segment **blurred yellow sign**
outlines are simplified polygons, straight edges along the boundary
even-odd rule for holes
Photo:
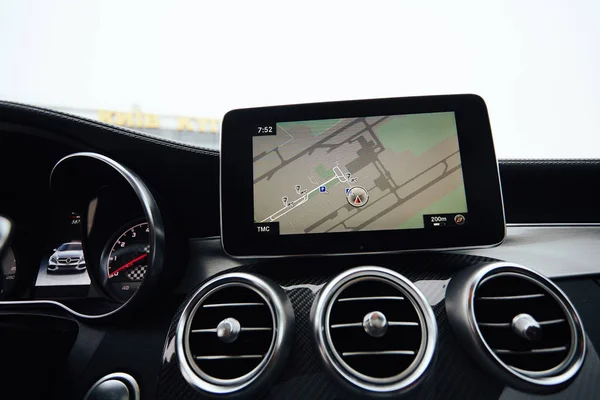
[[[132,112],[124,112],[108,110],[98,110],[98,119],[102,122],[124,127],[144,129],[171,129],[176,128],[177,131],[184,132],[189,132],[218,133],[221,121],[213,118],[203,118],[180,116],[169,117],[148,113],[144,113],[139,110]]]

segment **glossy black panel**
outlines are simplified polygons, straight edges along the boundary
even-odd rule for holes
[[[227,113],[223,121],[221,144],[221,206],[222,240],[225,251],[235,257],[311,254],[337,254],[424,249],[439,249],[497,245],[504,239],[504,217],[497,164],[487,109],[483,99],[475,95],[449,95],[445,96],[413,97],[306,104],[235,110]],[[302,121],[329,118],[338,118],[430,113],[436,112],[453,112],[456,117],[461,164],[468,207],[468,224],[455,229],[433,229],[387,230],[285,235],[265,235],[258,231],[254,223],[254,217],[252,140],[256,127],[283,121]]]
[[[500,169],[507,221],[511,223],[596,223],[600,222],[600,192],[597,188],[597,183],[600,178],[600,160],[500,160]]]

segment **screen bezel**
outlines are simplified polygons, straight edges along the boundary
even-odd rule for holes
[[[234,257],[265,257],[393,252],[423,250],[443,250],[494,246],[503,242],[505,235],[505,220],[499,174],[487,109],[483,99],[475,95],[451,95],[317,103],[233,110],[225,115],[222,122],[220,163],[221,213],[221,239],[224,251]],[[468,224],[458,228],[392,230],[264,236],[257,232],[254,223],[254,210],[252,152],[252,139],[257,126],[274,125],[280,122],[392,115],[432,113],[438,112],[455,112],[461,161],[468,208]]]

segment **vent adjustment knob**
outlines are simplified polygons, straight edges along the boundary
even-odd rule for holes
[[[226,318],[219,323],[217,327],[217,335],[220,340],[226,343],[233,343],[238,337],[241,330],[241,326],[239,322],[234,318]]]
[[[521,337],[530,341],[537,341],[541,339],[542,333],[542,328],[540,324],[530,315],[525,313],[521,313],[514,317],[511,324],[512,329],[515,333]]]
[[[387,319],[383,313],[378,311],[373,311],[365,315],[363,319],[363,327],[366,333],[373,337],[382,337],[387,331],[388,327],[388,323]]]

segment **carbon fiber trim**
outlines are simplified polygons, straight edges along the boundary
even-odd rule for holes
[[[362,393],[349,392],[326,371],[317,353],[311,331],[310,312],[315,295],[327,281],[345,269],[366,264],[382,266],[399,272],[421,287],[425,287],[424,293],[434,308],[439,330],[438,348],[437,355],[419,386],[408,394],[411,398],[434,399],[499,398],[505,386],[481,370],[463,350],[450,329],[447,319],[444,304],[440,299],[448,281],[456,270],[479,263],[494,260],[480,257],[456,254],[413,254],[404,256],[376,257],[346,257],[291,260],[278,260],[242,267],[234,270],[260,274],[271,278],[284,288],[292,303],[296,319],[296,329],[293,347],[281,378],[262,393],[262,399],[326,399],[362,397]],[[179,372],[177,356],[165,351],[163,366],[159,379],[158,399],[200,399],[204,397],[187,384]],[[180,308],[170,328],[165,347],[167,351],[175,333],[175,328],[182,310]],[[435,385],[425,384],[435,375]],[[285,267],[281,266],[282,261],[286,263]]]

